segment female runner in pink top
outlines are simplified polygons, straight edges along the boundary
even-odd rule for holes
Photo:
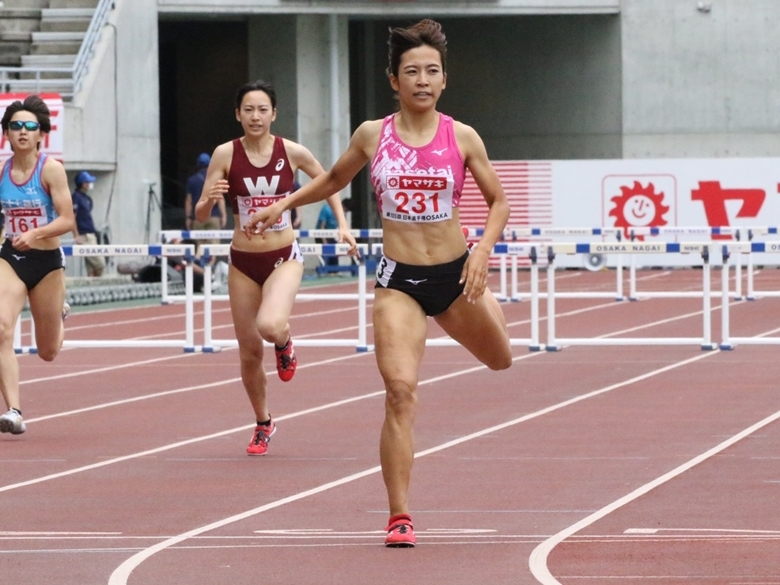
[[[487,287],[488,257],[503,231],[511,212],[503,188],[488,158],[484,144],[474,129],[439,113],[435,106],[446,85],[446,40],[439,24],[428,19],[409,27],[390,30],[388,79],[398,98],[399,112],[384,119],[364,122],[353,134],[349,147],[330,170],[284,200],[256,213],[246,225],[247,236],[265,232],[287,209],[323,199],[347,185],[366,163],[371,162],[371,176],[382,215],[384,256],[378,265],[373,318],[376,358],[386,389],[386,413],[380,439],[380,460],[388,495],[390,516],[385,544],[392,547],[414,547],[415,538],[407,500],[414,451],[413,426],[416,411],[418,370],[425,350],[428,315],[486,366],[494,370],[507,369],[513,362],[506,322],[499,304]],[[459,201],[466,168],[471,172],[489,208],[483,237],[469,253],[459,221]]]

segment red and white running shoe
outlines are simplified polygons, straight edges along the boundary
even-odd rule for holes
[[[272,419],[269,425],[259,425],[255,427],[253,436],[247,448],[247,454],[252,455],[264,455],[267,453],[268,447],[271,437],[276,431],[276,425]]]
[[[414,533],[412,521],[410,516],[406,514],[400,514],[390,518],[388,525],[385,529],[387,533],[385,543],[387,547],[402,548],[410,548],[415,546],[416,542],[416,538]]]
[[[288,341],[284,349],[280,349],[275,346],[276,362],[277,371],[280,379],[286,382],[292,379],[295,373],[297,366],[297,358],[294,351],[292,339],[288,337]]]

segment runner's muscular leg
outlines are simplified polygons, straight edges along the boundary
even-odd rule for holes
[[[452,337],[480,361],[491,369],[498,370],[509,368],[513,362],[506,321],[500,306],[490,290],[486,290],[482,297],[474,304],[468,302],[462,295],[443,313],[435,317],[436,322]]]
[[[290,334],[289,319],[303,273],[303,264],[297,261],[286,261],[276,268],[268,278],[262,288],[262,302],[256,317],[258,331],[263,339],[280,347],[286,343]]]
[[[263,342],[256,325],[256,321],[262,298],[262,290],[260,286],[231,265],[228,271],[228,285],[231,313],[239,349],[241,378],[257,420],[264,421],[269,418],[266,400],[266,390],[267,380],[263,367]]]
[[[20,408],[19,381],[19,366],[13,346],[13,338],[16,321],[22,311],[28,293],[25,286],[5,260],[0,259],[0,391],[6,404],[7,408]]]
[[[64,337],[64,326],[62,318],[62,312],[66,294],[64,269],[57,269],[47,274],[28,294],[31,313],[35,324],[36,345],[39,357],[46,361],[51,361],[55,359],[61,349]]]
[[[375,292],[373,319],[377,365],[384,381],[386,392],[385,417],[380,438],[380,458],[384,481],[388,492],[389,510],[391,516],[408,512],[408,492],[414,455],[413,425],[416,413],[417,401],[416,389],[418,381],[418,369],[424,353],[427,330],[427,319],[419,305],[408,296],[398,291],[377,288]]]

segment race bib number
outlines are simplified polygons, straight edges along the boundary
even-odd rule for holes
[[[276,196],[238,196],[237,201],[239,216],[239,224],[241,229],[245,228],[249,220],[258,210],[271,205],[287,196],[287,194]],[[291,227],[290,216],[289,211],[285,211],[279,218],[273,226],[267,228],[272,231],[280,231]]]
[[[7,208],[4,209],[5,220],[4,224],[5,232],[8,238],[12,239],[30,230],[38,228],[47,224],[48,220],[44,206],[35,206],[37,207]]]
[[[453,180],[448,176],[388,174],[386,181],[386,188],[382,196],[382,214],[384,218],[395,221],[404,222],[436,222],[448,220],[452,217]]]

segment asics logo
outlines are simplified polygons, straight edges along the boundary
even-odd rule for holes
[[[284,159],[279,159],[275,167],[275,171],[279,171],[284,167],[285,163]]]
[[[446,151],[448,147],[447,147],[437,150],[430,151],[439,156],[443,156],[441,155]]]
[[[423,282],[427,281],[427,279],[416,280],[412,279],[405,279],[405,281],[410,283],[416,286],[417,285]]]

